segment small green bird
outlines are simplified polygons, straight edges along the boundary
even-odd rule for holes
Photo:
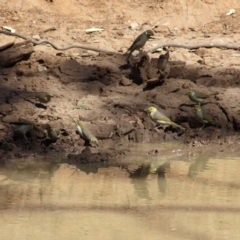
[[[36,130],[38,129],[36,124],[32,123],[28,121],[21,121],[17,122],[10,122],[10,125],[14,128],[14,132],[20,134],[24,136],[25,140],[29,143],[29,142],[26,136],[26,133],[32,131],[30,130],[36,129]]]
[[[168,51],[164,54],[161,54],[158,59],[158,62],[157,67],[160,73],[162,73],[165,69],[167,65],[169,62],[169,50],[165,50]]]
[[[215,125],[220,127],[221,125],[213,120],[211,116],[208,115],[202,110],[200,105],[195,105],[195,114],[197,119],[200,123],[205,124],[201,127],[203,128],[205,125],[206,124],[210,124]]]
[[[85,127],[83,125],[80,121],[76,121],[73,117],[69,116],[76,125],[77,127],[77,129],[82,139],[84,139],[86,141],[96,144],[98,147],[98,139]]]
[[[59,139],[62,133],[62,131],[58,130],[52,126],[50,125],[48,125],[47,128],[48,135],[50,139],[55,141]]]
[[[34,97],[40,101],[38,102],[45,103],[51,102],[50,101],[53,96],[53,94],[49,93],[40,93],[38,94]]]
[[[157,65],[158,71],[159,74],[160,72],[160,76],[159,77],[164,80],[169,76],[171,68],[170,69],[169,56],[169,50],[168,50],[165,48],[164,50],[168,51],[166,53],[159,56]]]
[[[167,117],[156,109],[156,108],[152,106],[153,107],[149,107],[148,110],[150,113],[150,118],[159,125],[171,125],[179,128],[185,130],[185,128],[177,124],[172,121]]]
[[[209,94],[205,94],[201,92],[193,91],[195,90],[191,90],[187,92],[186,95],[188,95],[190,100],[199,104],[200,106],[202,102],[203,103],[205,100],[206,99],[212,96],[215,96],[219,94],[219,92],[216,92],[218,91]]]
[[[137,37],[129,48],[126,53],[128,53],[129,51],[129,53],[126,60],[128,61],[128,60],[131,55],[133,51],[143,48],[143,47],[149,38],[154,35],[153,31],[151,30],[147,30],[141,34]]]

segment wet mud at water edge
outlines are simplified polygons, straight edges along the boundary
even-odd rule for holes
[[[27,63],[22,62],[10,69],[3,69],[4,75],[2,75],[3,85],[2,89],[1,120],[1,134],[0,153],[3,162],[10,158],[21,158],[33,155],[37,153],[41,154],[53,152],[68,152],[70,156],[79,152],[78,161],[102,162],[104,158],[111,162],[116,156],[129,153],[123,150],[119,151],[117,146],[128,143],[158,143],[178,141],[187,145],[191,154],[196,155],[206,152],[210,153],[238,151],[239,147],[238,141],[239,135],[238,90],[236,83],[231,82],[228,87],[222,87],[221,80],[214,80],[204,77],[199,80],[194,81],[190,79],[177,78],[177,76],[171,77],[174,72],[169,75],[168,79],[160,80],[149,86],[147,81],[158,77],[157,68],[154,74],[146,75],[148,68],[154,69],[154,65],[147,55],[143,55],[148,59],[142,67],[138,65],[139,61],[132,62],[133,67],[129,73],[115,69],[117,65],[123,63],[122,56],[113,57],[101,56],[95,57],[95,62],[92,66],[86,65],[89,60],[64,60],[60,57],[55,65],[47,67],[47,71],[32,73],[28,77],[22,65]],[[209,98],[200,107],[219,125],[209,124],[204,125],[196,119],[194,107],[195,103],[190,100],[186,94],[191,88],[206,93],[218,91],[218,95]],[[185,128],[185,130],[172,126],[153,128],[157,125],[151,119],[148,112],[149,106],[154,106],[171,120]],[[86,143],[80,136],[75,125],[69,116],[81,121],[96,137],[99,142],[99,147],[93,144]],[[26,120],[36,124],[37,128],[26,133],[26,139],[22,133],[18,134],[12,127],[12,122]],[[40,93],[48,91],[47,86],[51,86],[51,92],[53,96],[48,103],[41,103],[36,96]],[[47,132],[48,124],[62,132],[59,139],[51,140]],[[38,62],[36,53],[29,63],[32,69],[33,62]],[[105,146],[114,146],[109,151]],[[115,66],[107,67],[113,64],[113,58]],[[128,78],[128,85],[124,84]],[[15,74],[11,72],[15,69]]]
[[[34,235],[34,239],[78,239],[82,237],[86,239],[159,239],[159,237],[166,239],[236,239],[240,236],[238,210],[239,212],[239,176],[238,172],[240,161],[239,155],[232,155],[218,156],[205,155],[198,157],[192,157],[185,160],[179,155],[172,158],[166,158],[153,156],[148,159],[141,157],[130,159],[121,159],[113,164],[104,163],[94,164],[65,164],[34,161],[20,163],[18,158],[14,164],[0,168],[0,196],[1,194],[0,220],[2,228],[1,236],[5,239],[15,239],[17,234],[18,239],[28,239]],[[137,151],[138,147],[133,147],[133,151]]]
[[[144,31],[152,28],[150,23],[141,26],[136,30],[130,29],[127,23],[111,22],[112,27],[100,32],[88,34],[76,30],[77,19],[69,18],[62,19],[59,15],[50,16],[55,23],[60,23],[55,30],[44,32],[46,26],[42,20],[50,17],[45,12],[33,14],[23,10],[19,17],[26,19],[24,23],[30,26],[26,31],[22,21],[12,20],[10,16],[11,11],[6,10],[2,16],[20,33],[30,37],[38,31],[40,39],[45,38],[63,46],[75,41],[82,44],[86,44],[111,51],[112,55],[79,49],[72,49],[65,51],[58,51],[47,45],[33,45],[29,42],[25,43],[32,51],[20,61],[7,67],[1,61],[0,78],[0,160],[2,164],[6,164],[8,160],[13,158],[24,159],[28,157],[33,157],[41,159],[51,153],[66,153],[65,161],[85,163],[91,162],[113,162],[120,156],[135,155],[128,148],[124,149],[119,146],[136,143],[150,143],[179,142],[184,144],[189,149],[185,151],[185,156],[197,156],[203,153],[213,154],[220,152],[226,153],[239,151],[239,131],[240,125],[239,110],[239,57],[237,51],[232,49],[202,48],[191,50],[173,47],[155,51],[150,53],[134,51],[127,65],[125,52],[137,36]],[[174,30],[170,31],[159,26],[153,29],[154,33],[153,38],[147,41],[144,50],[148,49],[155,44],[178,41],[182,43],[229,42],[236,45],[239,41],[239,33],[226,30],[223,36],[221,27],[230,22],[229,18],[225,16],[217,24],[218,28],[214,28],[213,23],[206,24],[204,28]],[[191,101],[186,94],[190,89],[208,94],[218,92],[216,96],[209,97],[201,106],[202,110],[217,124],[203,124],[196,118],[194,106],[196,103]],[[149,117],[148,109],[150,106],[154,106],[172,121],[185,128],[185,130],[172,126],[153,128],[157,125]],[[98,145],[88,143],[80,137],[75,124],[69,116],[82,122],[85,127],[98,139]],[[23,134],[13,129],[13,123],[26,120],[37,125]],[[22,39],[11,36],[0,34],[1,46],[11,43],[23,43]],[[159,67],[159,56],[169,53],[168,62],[165,68]],[[51,139],[48,133],[49,125],[60,132],[59,138]],[[49,101],[42,100],[39,96],[49,92],[52,96]],[[238,16],[230,21],[238,32]],[[82,21],[82,27],[89,26],[89,21]],[[159,151],[159,146],[152,149]]]

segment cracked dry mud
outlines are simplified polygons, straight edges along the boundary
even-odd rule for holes
[[[33,46],[35,52],[27,59],[7,68],[1,68],[0,75],[1,86],[0,103],[0,150],[1,162],[5,163],[10,158],[20,158],[56,152],[69,152],[69,161],[89,162],[113,161],[119,156],[127,155],[130,151],[118,150],[118,144],[129,142],[147,143],[149,142],[178,141],[186,143],[188,147],[183,154],[186,156],[211,153],[239,151],[240,114],[239,99],[240,92],[239,87],[240,80],[239,53],[235,50],[211,48],[201,48],[194,51],[178,48],[170,48],[170,73],[167,79],[154,82],[151,86],[147,82],[152,79],[158,79],[157,60],[161,52],[156,52],[130,57],[131,68],[120,68],[127,63],[123,54],[138,35],[145,30],[151,28],[154,22],[147,22],[138,30],[132,30],[128,28],[129,24],[125,21],[112,20],[105,24],[106,30],[90,34],[86,34],[83,30],[97,24],[85,14],[79,27],[79,18],[65,17],[59,12],[51,15],[37,8],[31,10],[14,11],[9,9],[1,10],[2,16],[2,25],[8,25],[16,29],[18,33],[31,37],[38,35],[42,38],[46,38],[62,46],[72,44],[85,44],[115,52],[114,56],[81,49],[72,49],[65,51],[57,51],[47,45],[39,45]],[[148,41],[145,48],[161,42],[201,43],[206,42],[233,43],[238,44],[240,39],[238,14],[231,18],[222,15],[218,21],[206,23],[204,27],[197,25],[182,29],[180,25],[177,29],[172,21],[168,28],[159,26],[154,29],[155,33],[153,40]],[[196,120],[194,113],[194,105],[185,94],[190,88],[207,93],[218,91],[219,95],[209,98],[201,108],[221,124],[221,128],[208,125],[201,129],[202,125]],[[154,105],[172,120],[186,128],[185,133],[171,126],[164,129],[154,130],[155,125],[148,116],[147,107]],[[23,137],[15,137],[9,122],[24,119],[37,123],[40,131],[33,131],[28,136],[31,140],[31,144],[26,144]],[[81,120],[99,140],[99,148],[92,147],[85,149],[84,143],[76,132],[76,128],[68,115]],[[50,124],[57,128],[65,131],[61,138],[54,143],[48,140],[47,133],[45,129],[46,124]],[[38,92],[51,92],[54,96],[48,104],[42,104],[33,99]],[[21,43],[22,39],[0,34],[1,45],[14,41]],[[57,30],[42,32],[48,27],[54,24]],[[145,3],[145,8],[152,7],[152,1]],[[73,155],[72,152],[80,152],[84,149],[83,155]],[[100,146],[114,146],[114,151]],[[158,8],[165,7],[163,2]],[[97,10],[93,7],[89,12]],[[156,19],[156,11],[153,18]]]

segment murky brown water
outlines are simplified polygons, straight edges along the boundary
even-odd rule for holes
[[[229,157],[204,157],[188,160],[176,159],[172,160],[154,159],[152,164],[147,163],[146,159],[141,159],[144,164],[132,162],[113,166],[103,165],[92,165],[72,166],[65,164],[58,165],[45,163],[29,164],[27,166],[9,169],[5,168],[0,168],[0,213],[1,239],[22,239],[26,240],[51,239],[91,239],[118,240],[129,239],[133,240],[160,239],[202,239],[206,240],[233,239],[240,239],[240,176],[239,172],[240,166],[240,157],[233,156]]]

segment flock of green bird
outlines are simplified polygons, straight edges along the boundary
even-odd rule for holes
[[[190,100],[197,103],[197,105],[195,105],[195,114],[198,121],[203,124],[203,126],[206,124],[212,124],[218,126],[220,125],[214,121],[212,117],[206,114],[201,108],[201,103],[202,103],[208,98],[216,95],[220,93],[216,92],[210,94],[206,94],[192,90],[189,90],[186,95],[188,95]],[[149,110],[151,119],[159,125],[171,125],[182,129],[186,129],[185,128],[177,124],[172,121],[162,113],[152,106],[147,109]],[[138,36],[128,50],[129,53],[127,57],[127,61],[134,50],[138,50],[142,48],[144,48],[143,47],[149,38],[150,39],[154,34],[152,30],[147,30]],[[160,72],[166,79],[170,71],[170,66],[168,62],[169,58],[169,51],[167,50],[166,54],[164,54],[160,55],[158,60],[157,67],[159,72]]]
[[[39,130],[37,125],[34,123],[27,121],[19,121],[15,122],[9,122],[12,127],[13,127],[16,134],[18,134],[22,135],[25,139],[27,143],[30,143],[26,135],[29,131],[30,133],[32,129]],[[98,139],[83,125],[80,121],[76,121],[73,117],[69,116],[72,121],[76,124],[77,130],[81,137],[81,138],[98,146]],[[56,141],[60,138],[63,131],[59,130],[52,126],[52,125],[48,124],[46,128],[48,135],[49,139]],[[40,93],[35,96],[35,100],[36,99],[40,100],[38,101],[45,104],[49,102],[53,96],[53,94],[49,93]]]
[[[191,90],[186,93],[191,101],[198,103],[194,106],[195,110],[195,114],[196,118],[199,122],[203,124],[202,128],[206,125],[204,124],[209,124],[214,125],[219,127],[221,125],[220,124],[213,120],[213,118],[204,112],[201,107],[201,103],[202,103],[208,98],[212,96],[216,96],[220,92],[214,92],[210,94],[206,94],[201,92],[193,91],[195,90]],[[148,108],[149,113],[150,111],[150,116],[153,121],[159,125],[171,125],[179,128],[185,130],[185,128],[179,125],[172,121],[162,113],[152,106]]]
[[[195,106],[195,115],[198,121],[204,125],[209,124],[219,126],[219,124],[214,121],[211,116],[207,115],[201,108],[201,104],[208,98],[216,95],[220,93],[216,92],[210,94],[206,94],[192,90],[191,90],[186,93],[191,101],[198,103]],[[158,127],[162,125],[170,125],[184,130],[185,128],[172,121],[166,116],[155,108],[156,107],[150,106],[148,110],[150,114],[150,118],[156,123]],[[20,121],[16,122],[9,122],[14,129],[15,133],[21,134],[29,144],[29,141],[26,135],[29,132],[34,129],[38,130],[38,126],[34,123],[27,121]],[[126,60],[127,62],[133,51],[143,48],[145,44],[150,37],[154,35],[153,30],[147,30],[137,37],[126,53],[130,52],[129,53]],[[76,121],[73,117],[69,116],[71,120],[75,123],[77,130],[81,138],[90,143],[92,143],[98,146],[98,140],[80,121]],[[47,129],[48,136],[51,140],[56,141],[58,140],[63,132],[60,130],[58,130],[51,125],[47,125]],[[169,51],[164,55],[160,55],[158,62],[158,66],[159,72],[164,71],[164,69],[167,65],[169,57]],[[53,96],[51,93],[42,93],[35,96],[40,102],[45,104],[49,102]]]

